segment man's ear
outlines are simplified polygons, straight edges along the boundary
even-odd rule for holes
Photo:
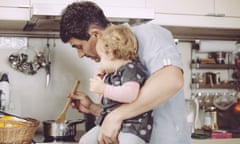
[[[88,33],[92,36],[97,37],[95,38],[99,38],[101,33],[101,32],[102,31],[97,28],[90,28]]]

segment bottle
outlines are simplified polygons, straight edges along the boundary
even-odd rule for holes
[[[9,93],[10,91],[9,86],[9,82],[8,75],[5,73],[3,73],[1,78],[0,81],[0,90],[2,91],[1,98],[1,110],[6,111],[4,110],[8,109],[8,107],[10,103],[10,98]]]
[[[203,124],[204,122],[203,129],[207,131],[211,131],[212,129],[212,117],[211,112],[207,110],[208,111],[205,111],[204,116],[204,120]]]

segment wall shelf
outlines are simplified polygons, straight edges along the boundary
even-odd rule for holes
[[[192,88],[197,89],[235,89],[239,87],[239,81],[230,81],[232,82],[221,83],[216,85],[212,85],[212,86],[209,84],[193,83],[189,86]]]
[[[193,63],[195,64],[190,64],[191,69],[192,68],[199,69],[232,69],[239,68],[237,67],[233,64],[205,64]]]

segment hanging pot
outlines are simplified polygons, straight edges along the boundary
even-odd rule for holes
[[[54,120],[49,120],[43,121],[44,138],[47,139],[53,139],[57,140],[58,139],[62,140],[67,139],[74,139],[77,133],[77,129],[76,128],[77,124],[83,123],[86,120],[80,119],[76,120],[69,120],[65,122],[61,123],[54,122],[56,121]]]

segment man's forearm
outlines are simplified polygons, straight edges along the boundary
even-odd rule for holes
[[[101,106],[98,104],[94,103],[90,105],[90,113],[95,116],[99,116],[101,111]]]
[[[132,103],[128,104],[124,104],[119,107],[112,112],[119,120],[123,121],[123,120],[131,118],[140,114],[146,112],[155,108],[169,99],[177,93],[183,86],[183,76],[182,72],[179,68],[172,66],[167,66],[158,71],[151,75],[145,83],[141,90],[137,100]]]

